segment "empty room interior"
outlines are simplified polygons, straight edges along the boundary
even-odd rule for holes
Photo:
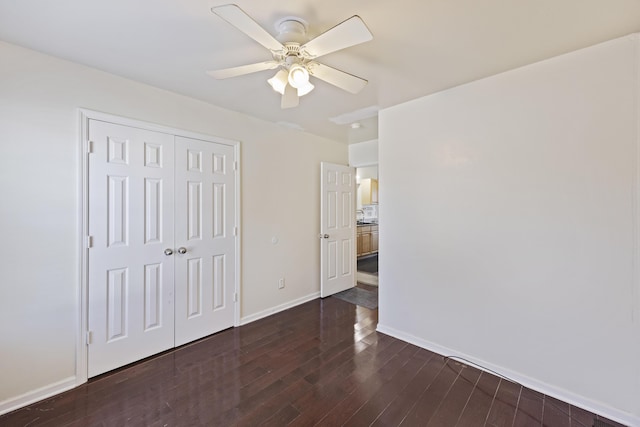
[[[640,2],[636,0],[535,0],[322,1],[160,1],[0,0],[0,237],[0,425],[173,425],[640,426]]]

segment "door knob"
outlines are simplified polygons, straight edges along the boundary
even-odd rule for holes
[[[179,249],[177,250],[179,254],[183,254],[187,253],[187,249],[184,247],[179,247],[181,248],[177,248]]]
[[[168,248],[164,250],[164,254],[167,256],[169,256],[173,254],[173,250],[169,248]]]
[[[328,239],[330,236],[327,234],[321,234],[323,233],[319,234],[319,238],[324,239]]]

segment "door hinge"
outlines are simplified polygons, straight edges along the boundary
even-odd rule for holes
[[[92,248],[93,244],[93,236],[87,236],[87,248]]]
[[[234,227],[233,231],[233,235],[236,236],[238,236],[238,227],[236,227],[238,226]]]
[[[234,296],[233,298],[234,302],[238,302],[238,293],[236,292],[235,291]]]
[[[236,171],[238,170],[238,161],[234,161],[233,164],[233,170]]]
[[[87,142],[87,153],[91,154],[92,152],[93,154],[93,141],[89,140]]]
[[[86,334],[86,345],[88,345],[92,344],[92,331],[87,331]]]

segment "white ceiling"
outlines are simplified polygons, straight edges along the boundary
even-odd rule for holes
[[[640,31],[640,0],[297,0],[235,1],[239,6],[272,34],[276,33],[273,23],[285,16],[299,16],[309,23],[309,36],[313,37],[355,14],[361,16],[373,34],[373,41],[321,57],[321,62],[367,79],[369,83],[361,93],[352,95],[321,81],[313,81],[317,89],[301,99],[297,109],[280,110],[280,97],[265,82],[275,71],[265,71],[250,75],[218,81],[206,75],[204,71],[247,64],[272,59],[267,50],[210,12],[210,7],[228,2],[197,0],[0,0],[0,39],[267,120],[300,127],[309,132],[342,142],[356,142],[377,136],[377,117],[363,120],[361,129],[352,129],[348,124],[336,125],[328,119],[364,110],[387,107],[448,88],[617,37]]]

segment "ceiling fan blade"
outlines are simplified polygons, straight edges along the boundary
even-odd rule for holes
[[[284,50],[284,46],[241,9],[237,5],[231,4],[213,7],[212,6],[211,11],[268,49],[274,51]]]
[[[207,74],[217,79],[224,79],[243,75],[265,70],[278,68],[279,64],[277,61],[267,61],[263,62],[257,63],[252,64],[229,68],[217,70],[207,71]]]
[[[356,76],[317,62],[310,62],[307,67],[311,75],[353,94],[360,92],[366,85],[369,81]]]
[[[297,93],[297,89],[293,88],[290,84],[287,84],[285,88],[284,94],[282,95],[281,102],[281,108],[283,109],[292,108],[298,106],[299,102],[299,98]]]
[[[337,25],[311,40],[301,47],[300,50],[308,54],[310,58],[315,58],[352,46],[372,40],[373,36],[362,19],[359,16],[355,15],[350,18]]]

